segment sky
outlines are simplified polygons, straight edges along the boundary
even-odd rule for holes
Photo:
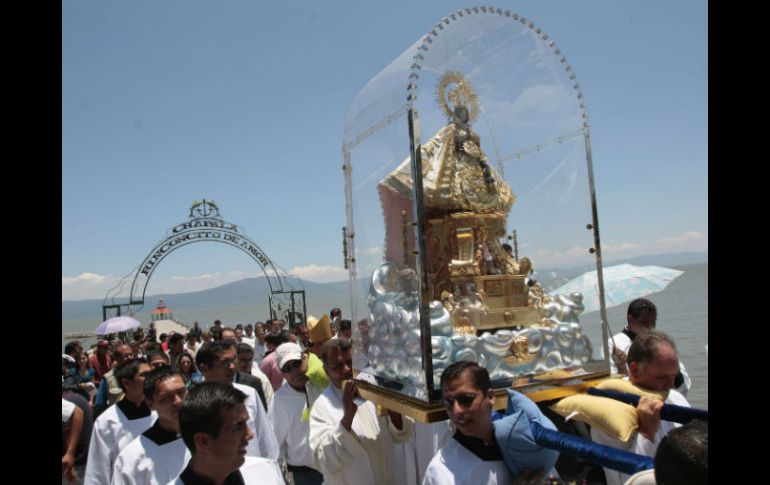
[[[300,278],[318,282],[345,280],[340,229],[346,224],[342,152],[343,125],[349,108],[360,88],[447,15],[475,4],[458,1],[287,1],[283,2],[171,0],[157,1],[73,0],[62,2],[62,300],[99,299],[135,268],[175,224],[185,221],[193,200],[215,200],[225,221],[236,223],[276,264]],[[708,249],[707,158],[708,109],[707,2],[703,0],[664,1],[600,0],[525,0],[490,3],[528,18],[557,42],[580,81],[590,122],[596,192],[605,258]],[[226,244],[192,244],[173,252],[158,265],[146,294],[195,291],[262,274],[254,260]]]

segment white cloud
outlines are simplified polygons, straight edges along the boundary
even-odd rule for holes
[[[372,247],[363,249],[358,251],[360,255],[381,255],[382,253],[382,247],[376,246],[378,247]]]
[[[238,270],[226,273],[216,272],[218,273],[187,276],[173,276],[168,279],[169,281],[187,283],[199,281],[203,281],[208,282],[234,278],[236,279],[231,281],[233,281],[249,277],[257,276],[252,273],[248,273],[244,271]]]
[[[660,254],[674,252],[694,251],[701,252],[708,251],[708,235],[698,231],[688,231],[678,235],[662,237],[652,243],[642,244],[609,241],[602,245],[603,257],[614,259],[625,258],[648,254]],[[250,277],[263,276],[262,272],[250,272],[238,270],[227,272],[221,272],[187,276],[171,276],[167,278],[151,280],[147,290],[149,294],[166,293],[184,293],[198,291],[215,287]],[[101,299],[119,283],[121,277],[85,272],[77,276],[62,276],[62,300]],[[540,249],[533,252],[520,252],[520,256],[529,256],[536,268],[554,268],[575,266],[592,263],[595,257],[588,252],[588,247],[575,246],[564,250]],[[310,264],[305,266],[296,266],[291,269],[290,274],[309,281],[321,283],[347,280],[348,271],[341,267]],[[380,247],[363,249],[361,253],[372,255],[378,254]],[[122,291],[127,292],[130,286],[130,279]],[[525,248],[527,244],[521,244],[520,249]]]
[[[250,272],[235,270],[236,271],[211,273],[187,276],[172,276],[165,278],[154,278],[150,280],[147,290],[148,294],[169,293],[188,293],[212,288],[250,277],[263,276],[262,272]],[[92,273],[84,273],[75,277],[62,277],[62,300],[102,299],[110,291],[118,285],[120,278],[112,275],[105,276]],[[120,298],[127,297],[133,275],[131,275],[123,287],[121,292],[114,296]]]
[[[704,239],[704,234],[698,231],[690,231],[678,236],[668,237],[664,237],[658,240],[661,243],[676,243],[686,241],[699,240]]]
[[[85,272],[77,276],[71,277],[62,277],[62,300],[71,300],[94,299],[103,298],[109,290],[116,286],[120,278],[110,275],[101,275],[93,273]]]
[[[348,271],[341,267],[315,265],[314,263],[309,265],[293,267],[290,271],[291,274],[296,276],[299,278],[318,283],[322,283],[347,280],[348,275]]]
[[[543,249],[526,254],[519,253],[520,257],[528,256],[531,259],[536,270],[540,268],[556,268],[576,266],[587,264],[594,260],[594,256],[588,252],[588,248],[576,246],[562,251]]]
[[[695,252],[708,252],[707,236],[703,233],[698,231],[689,231],[679,235],[662,237],[655,241],[645,244],[626,242],[617,243],[612,241],[601,244],[603,259],[614,260],[644,255],[694,251]],[[520,253],[520,257],[527,256],[531,258],[536,268],[555,268],[576,266],[586,264],[593,263],[595,256],[589,253],[588,247],[576,246],[565,250],[540,249],[533,252]]]
[[[83,273],[78,276],[74,277],[62,277],[62,286],[72,286],[80,284],[98,284],[104,282],[107,277],[100,275],[92,273]]]
[[[659,254],[675,252],[685,252],[689,251],[700,252],[708,251],[707,239],[706,235],[699,231],[689,231],[679,235],[662,237],[648,244],[638,244],[626,242],[620,243],[609,242],[602,245],[602,251],[604,256],[610,256],[614,259],[625,257],[630,257],[649,254]]]
[[[602,252],[603,256],[608,256],[617,257],[634,253],[638,253],[638,251],[642,246],[632,243],[624,242],[626,243],[615,244],[611,243],[601,244]]]
[[[148,289],[148,293],[185,293],[203,290],[223,285],[244,279],[259,276],[263,276],[263,272],[248,272],[240,270],[236,270],[228,272],[220,272],[186,276],[172,276],[168,278],[157,280],[151,280]]]

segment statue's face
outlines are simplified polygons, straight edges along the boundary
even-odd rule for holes
[[[469,117],[467,108],[466,108],[462,106],[458,106],[454,108],[454,114],[457,119],[461,122],[463,123],[467,123]]]

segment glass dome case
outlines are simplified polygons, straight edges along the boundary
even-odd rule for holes
[[[440,399],[440,374],[450,363],[470,359],[487,368],[496,388],[527,386],[536,381],[607,374],[610,365],[594,349],[579,323],[582,295],[549,295],[544,270],[581,266],[600,267],[601,259],[592,182],[588,120],[580,88],[574,73],[554,41],[530,21],[504,9],[481,7],[460,10],[442,20],[365,85],[352,102],[344,127],[343,150],[348,222],[344,234],[353,316],[354,365],[358,378],[420,403]]]

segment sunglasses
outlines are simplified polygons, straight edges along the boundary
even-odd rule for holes
[[[466,409],[470,407],[480,393],[462,393],[452,397],[447,397],[443,398],[443,402],[447,408],[452,408],[456,401],[462,408]]]
[[[280,369],[284,373],[288,373],[300,367],[302,363],[302,360],[293,360],[288,362]]]

